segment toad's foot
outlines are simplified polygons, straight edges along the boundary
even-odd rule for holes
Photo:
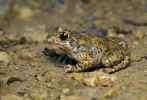
[[[80,72],[85,71],[93,67],[93,65],[91,64],[94,64],[89,61],[83,61],[85,62],[80,62],[76,64],[76,66],[69,65],[65,65],[65,67],[68,68],[64,71],[67,73],[74,72]]]
[[[66,68],[65,73],[70,73],[75,71],[76,70],[74,66],[70,65],[65,65],[64,68]]]

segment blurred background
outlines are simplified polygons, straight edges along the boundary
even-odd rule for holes
[[[25,30],[33,28],[45,30],[48,32],[53,30],[58,27],[58,26],[63,25],[67,27],[72,30],[78,31],[94,27],[100,28],[101,27],[105,28],[105,29],[118,26],[117,27],[128,30],[133,30],[135,27],[127,23],[131,20],[139,22],[146,22],[147,14],[147,1],[145,0],[24,0],[0,0],[0,28],[1,28],[8,32],[12,32],[21,34]]]

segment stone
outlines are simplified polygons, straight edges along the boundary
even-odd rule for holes
[[[144,35],[146,35],[144,31],[138,30],[135,35],[135,38],[141,40],[146,36]]]
[[[108,74],[100,71],[97,71],[88,73],[87,72],[83,73],[72,73],[71,77],[76,80],[82,84],[86,84],[85,85],[94,87],[97,86],[111,86],[113,82],[115,82],[117,80],[117,76],[116,75]]]
[[[39,51],[38,51],[34,49],[24,49],[20,51],[20,58],[24,59],[22,60],[31,61],[29,60],[34,61],[39,57],[40,57],[40,55]]]
[[[124,90],[126,89],[126,86],[122,86],[121,89]]]
[[[18,14],[17,18],[23,20],[29,20],[32,16],[33,18],[34,14],[33,10],[32,10],[28,7],[22,7],[18,8],[19,10],[18,9]]]
[[[30,97],[34,100],[39,100],[46,99],[48,96],[47,89],[41,88],[36,88],[32,90],[31,90],[29,94]]]
[[[68,94],[70,94],[70,89],[68,88],[63,88],[63,93]]]
[[[46,81],[45,80],[45,78],[41,75],[39,75],[41,74],[37,75],[37,79],[42,82]]]
[[[6,53],[4,52],[0,52],[0,65],[3,66],[8,66],[9,65],[11,61],[11,57]]]
[[[107,33],[108,37],[116,37],[117,35],[114,29],[108,29],[108,35]]]
[[[116,90],[112,88],[112,89],[109,90],[107,96],[105,97],[112,98],[119,96],[119,93],[116,91],[118,90]]]
[[[132,91],[139,89],[142,90],[140,89],[147,91],[147,87],[145,82],[137,82],[133,81],[129,83],[129,90]]]
[[[141,56],[140,58],[137,53],[133,52],[133,54],[131,54],[131,60],[134,61],[140,61],[141,60]]]

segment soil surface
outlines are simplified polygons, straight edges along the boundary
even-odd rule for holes
[[[107,100],[111,99],[116,100],[147,100],[147,11],[147,0],[24,0],[1,0],[0,3],[0,100]],[[52,32],[55,32],[58,26],[65,26],[72,31],[89,33],[93,34],[97,34],[110,37],[112,36],[121,38],[125,40],[129,45],[131,53],[131,60],[130,64],[127,68],[111,74],[117,76],[117,81],[116,81],[110,85],[101,85],[93,86],[81,83],[71,78],[71,74],[64,74],[65,69],[63,66],[64,58],[66,55],[61,51],[55,48],[55,52],[51,52],[50,56],[46,56],[44,52],[44,48],[48,48],[49,50],[54,49],[54,45],[49,45],[46,41],[46,36]],[[81,72],[80,74],[88,73],[92,73],[94,71],[90,71],[86,72]],[[66,60],[65,64],[70,64],[70,60]],[[56,63],[56,62],[61,56],[63,59]],[[56,56],[51,54],[56,52]]]

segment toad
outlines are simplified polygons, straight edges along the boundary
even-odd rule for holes
[[[79,33],[68,31],[65,26],[60,26],[57,32],[49,34],[46,38],[47,42],[50,44],[55,45],[59,48],[63,50],[68,56],[70,58],[76,61],[78,63],[75,65],[66,65],[64,66],[68,69],[65,70],[66,73],[75,72],[79,72],[86,71],[92,68],[97,68],[101,71],[108,73],[112,73],[120,70],[128,66],[128,65],[130,61],[130,52],[127,43],[124,41],[115,37],[102,37],[97,34],[85,33]]]

